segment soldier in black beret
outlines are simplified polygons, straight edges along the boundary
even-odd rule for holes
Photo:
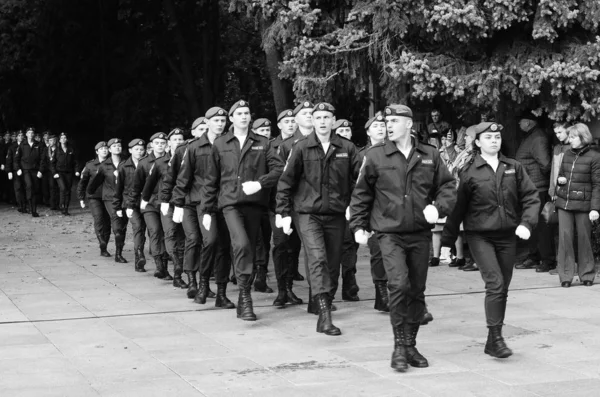
[[[14,166],[17,176],[22,176],[25,186],[26,197],[30,207],[32,217],[39,217],[37,210],[37,197],[40,184],[40,180],[43,176],[42,171],[44,171],[44,165],[42,161],[42,151],[40,143],[34,140],[35,129],[28,128],[26,134],[26,138],[17,148],[14,158]]]
[[[50,162],[50,170],[59,187],[60,196],[59,207],[63,215],[67,216],[70,215],[68,211],[71,195],[72,186],[74,177],[79,177],[81,168],[79,164],[77,153],[68,141],[67,133],[60,133],[59,145],[57,145],[56,151]]]

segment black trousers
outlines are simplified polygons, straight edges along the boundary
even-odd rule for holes
[[[381,251],[377,237],[374,235],[369,238],[368,243],[370,254],[370,259],[371,271],[372,279],[374,283],[379,282],[387,282],[388,279],[386,274]]]
[[[588,212],[566,211],[558,208],[559,226],[559,241],[557,266],[560,282],[566,281],[571,282],[577,272],[581,281],[594,281],[596,273],[592,242],[592,222],[590,221]],[[574,242],[577,235],[577,248],[578,252],[575,256]]]
[[[132,227],[133,238],[134,246],[134,250],[141,249],[143,252],[146,240],[145,234],[146,232],[146,224],[143,216],[138,209],[134,209],[132,216],[130,220]],[[152,252],[149,253],[152,255]]]
[[[59,205],[59,187],[51,172],[47,171],[48,172],[43,173],[43,177],[41,181],[41,187],[44,204],[56,209]]]
[[[339,277],[341,259],[342,247],[346,225],[344,214],[327,215],[305,214],[297,214],[298,223],[303,242],[308,259],[308,264],[307,273],[310,283],[311,293],[315,296],[320,294],[327,293],[333,299],[337,290],[337,281]]]
[[[161,256],[165,253],[165,249],[164,234],[160,217],[160,213],[152,207],[149,211],[148,208],[142,214],[147,227],[150,244],[149,248],[152,255],[155,256]]]
[[[178,255],[183,257],[185,245],[185,236],[182,224],[173,222],[173,206],[170,206],[167,215],[160,214],[160,218],[164,235],[164,242],[166,250],[174,259],[177,254]]]
[[[211,215],[211,229],[207,231],[200,221],[200,228],[203,240],[203,245],[201,253],[200,267],[199,269],[201,277],[209,278],[212,272],[214,274],[216,284],[228,283],[232,264],[231,253],[232,248],[230,238],[230,233],[223,212],[218,212]],[[200,209],[198,205],[197,210]]]
[[[541,260],[543,263],[552,264],[556,261],[556,251],[554,241],[554,235],[551,227],[546,222],[540,221],[537,226],[533,231],[527,243],[529,252],[528,257],[536,262]],[[540,203],[540,210],[539,212],[541,220],[541,213],[545,204],[549,199],[547,191],[539,192]]]
[[[505,317],[508,290],[511,282],[516,254],[517,241],[514,232],[494,233],[485,233],[465,232],[471,254],[478,266],[486,288],[485,305],[486,320],[488,326],[502,325]]]
[[[239,281],[241,276],[246,276],[250,277],[253,273],[255,248],[258,234],[260,231],[260,221],[264,208],[254,205],[240,205],[238,206],[231,206],[223,208],[223,214],[229,231],[232,250],[232,263],[236,277]]]
[[[11,195],[9,191],[13,191],[11,182],[10,184],[9,182],[7,173],[4,171],[0,171],[0,197],[3,201],[10,202]]]
[[[111,228],[111,219],[109,214],[104,205],[103,201],[100,199],[89,199],[88,202],[93,218],[94,226],[95,233],[98,239],[101,248],[105,248],[108,244],[110,238]]]
[[[200,256],[202,249],[202,235],[200,228],[201,219],[198,218],[197,206],[185,206],[183,209],[183,214],[182,225],[185,235],[183,268],[186,272],[190,271],[197,272],[200,268]]]
[[[255,263],[256,267],[264,267],[267,272],[270,256],[272,228],[270,224],[274,223],[274,218],[272,223],[270,219],[270,214],[268,210],[264,209],[261,215],[260,224],[260,232],[258,235],[256,247],[255,258]]]
[[[72,187],[74,175],[73,173],[63,172],[59,172],[59,178],[56,179],[57,185],[58,183],[60,193],[60,197],[59,204],[60,208],[68,208],[70,202],[71,196]]]
[[[37,176],[38,170],[22,170],[24,183],[25,183],[25,192],[27,200],[31,200],[34,207],[36,203],[36,197],[38,193],[40,180]]]
[[[25,205],[26,201],[25,192],[25,186],[24,177],[22,176],[17,176],[15,171],[14,173],[13,171],[13,181],[14,193],[17,206],[20,206]]]
[[[412,324],[419,324],[425,312],[425,294],[428,269],[429,254],[432,236],[430,230],[416,233],[377,233],[377,237],[381,251],[383,262],[388,279],[390,318],[393,327],[397,327],[405,323]]]
[[[117,248],[122,248],[125,243],[127,225],[128,223],[128,219],[124,212],[122,217],[117,216],[116,211],[114,211],[111,201],[104,201],[104,205],[110,217],[111,223],[111,228],[112,228],[115,240],[115,244]]]
[[[342,277],[345,282],[349,276],[350,277],[356,274],[356,266],[358,258],[357,252],[360,245],[355,242],[353,234],[347,225],[345,231],[342,252],[341,263],[341,267]]]
[[[272,253],[275,273],[278,284],[282,284],[281,287],[286,282],[292,281],[297,270],[293,261],[289,246],[289,237],[283,232],[282,228],[277,228],[275,224],[275,212],[270,212],[269,217],[271,225],[273,240],[273,248]]]

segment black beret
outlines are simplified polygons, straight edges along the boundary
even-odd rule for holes
[[[193,123],[191,128],[192,130],[196,129],[199,125],[204,124],[206,124],[206,117],[198,117]]]
[[[283,118],[290,117],[294,117],[294,111],[290,109],[287,109],[283,111],[278,115],[277,122],[280,122]]]
[[[342,128],[352,127],[352,123],[345,119],[338,119],[334,124],[332,128],[332,130],[335,130],[339,128],[344,127]]]
[[[35,133],[35,129],[34,127],[31,127],[27,128],[26,132],[27,132],[31,131]]]
[[[226,116],[227,114],[225,110],[223,108],[219,107],[212,107],[206,112],[205,117],[206,119],[210,119],[216,116]]]
[[[65,133],[65,132],[61,132],[60,135],[60,137],[64,137],[62,136],[67,137],[69,136]]]
[[[236,110],[239,108],[241,108],[245,107],[249,108],[250,106],[248,102],[243,100],[239,100],[230,108],[229,112],[229,116],[231,116],[234,112]]]
[[[335,109],[331,104],[324,102],[323,102],[314,106],[313,111],[313,113],[317,111],[327,111],[333,114],[335,114]]]
[[[113,138],[108,141],[108,147],[110,147],[114,144],[121,143],[121,139],[117,138]]]
[[[386,116],[399,116],[408,117],[412,119],[413,118],[413,114],[411,109],[407,106],[399,104],[394,104],[387,106],[384,111]]]
[[[144,147],[145,149],[145,141],[141,139],[133,139],[128,145],[129,148],[133,148],[135,146],[140,145]]]
[[[97,150],[103,147],[108,147],[107,143],[105,141],[102,141],[98,142],[95,146],[95,150]]]
[[[184,135],[184,131],[182,129],[178,128],[173,128],[175,129],[171,130],[167,136],[167,139],[169,139],[174,135]]]
[[[56,139],[57,137],[55,133],[49,133],[48,138],[49,139]]]
[[[365,130],[368,130],[371,125],[375,122],[385,122],[385,121],[384,117],[380,114],[377,115],[371,118],[366,122],[365,126]]]
[[[495,122],[483,122],[474,126],[474,132],[476,137],[482,133],[489,132],[500,132],[504,129],[502,125]]]
[[[268,119],[264,118],[260,118],[253,122],[252,129],[254,129],[255,130],[262,127],[270,127],[271,125],[270,121]]]
[[[151,136],[150,141],[157,139],[167,140],[168,139],[166,134],[162,132],[157,132]]]
[[[303,109],[311,109],[315,106],[310,102],[308,101],[304,101],[295,107],[293,111],[293,115],[295,116]]]

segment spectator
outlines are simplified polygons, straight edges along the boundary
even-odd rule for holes
[[[441,146],[441,138],[447,134],[450,129],[450,125],[446,122],[441,119],[442,115],[440,111],[434,108],[431,113],[431,118],[432,122],[427,126],[427,131],[426,142],[434,146],[439,149]]]

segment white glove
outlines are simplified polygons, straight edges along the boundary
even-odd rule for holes
[[[132,218],[133,214],[133,209],[129,208],[126,209],[126,214],[128,218]]]
[[[119,211],[116,211],[117,216],[121,218],[123,217],[123,211],[121,210],[117,210]]]
[[[183,208],[181,207],[174,207],[173,218],[172,218],[175,223],[182,223],[183,215]]]
[[[85,204],[84,200],[80,200],[80,204],[81,208],[85,208]]]
[[[5,166],[3,164],[1,166],[0,164],[0,168],[3,172],[5,168]]]
[[[439,218],[439,214],[437,209],[435,206],[431,205],[427,205],[423,211],[425,217],[428,223],[433,224],[437,222]]]
[[[292,218],[289,216],[287,216],[282,218],[282,227],[283,231],[286,235],[290,235],[293,231],[292,227],[291,229]]]
[[[143,200],[141,200],[140,206],[141,210],[147,209],[146,208],[148,204],[148,202]]]
[[[345,213],[345,217],[347,221],[350,221],[350,210],[348,206]]]
[[[163,216],[166,216],[168,213],[169,207],[169,203],[161,203],[160,208],[160,210]]]
[[[204,214],[203,217],[202,224],[205,230],[210,231],[211,224],[212,222],[212,218],[210,214]]]
[[[54,174],[53,178],[56,179],[60,178],[59,177],[59,174],[57,173],[58,174]]]
[[[599,215],[598,211],[594,210],[592,210],[591,212],[590,210],[589,217],[590,221],[593,222],[599,219]]]
[[[20,168],[17,172],[17,176],[21,176],[22,175],[22,171]]]
[[[276,228],[282,228],[283,226],[282,220],[282,216],[280,214],[276,214],[275,217],[275,224]]]
[[[250,182],[246,182],[242,183],[242,187],[245,194],[248,195],[252,195],[256,193],[261,190],[261,186],[259,182],[255,181],[248,181]]]
[[[37,177],[38,179],[42,179],[43,176],[41,172],[39,170],[37,173]]]
[[[354,236],[355,238],[356,243],[363,245],[367,245],[369,237],[370,237],[370,233],[368,233],[364,230],[361,229],[356,231]]]
[[[519,225],[516,230],[515,233],[518,237],[524,240],[528,240],[530,237],[531,233],[528,228],[522,225]]]
[[[11,180],[13,179],[13,175],[12,172],[9,172],[8,175],[8,179]]]
[[[80,173],[79,172],[75,172],[75,176],[78,177],[80,176]]]

